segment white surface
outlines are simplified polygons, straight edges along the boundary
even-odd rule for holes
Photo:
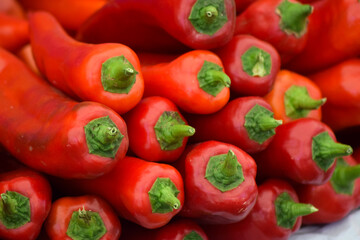
[[[349,214],[347,217],[346,217],[340,221],[322,226],[305,226],[300,229],[291,236],[288,240],[360,240],[360,209],[359,209]]]

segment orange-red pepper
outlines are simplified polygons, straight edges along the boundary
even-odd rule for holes
[[[18,50],[23,46],[29,42],[29,25],[27,20],[8,15],[4,13],[0,13],[0,47],[8,50],[14,52]]]

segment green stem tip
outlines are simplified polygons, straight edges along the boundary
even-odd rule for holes
[[[267,52],[259,48],[252,46],[241,56],[241,60],[243,69],[248,75],[255,77],[263,77],[269,75],[271,72],[272,62],[271,55]]]
[[[360,177],[360,164],[359,164],[352,166],[346,163],[346,161],[342,158],[338,158],[337,160],[335,169],[330,180],[330,182],[336,193],[341,194],[353,195],[354,185],[354,181]]]
[[[170,178],[157,178],[153,184],[149,192],[148,193],[153,214],[154,213],[168,213],[180,208],[181,206],[180,200],[176,197],[179,193],[179,191],[171,180]]]
[[[20,227],[24,225],[29,222],[30,222],[31,212],[30,206],[30,202],[29,198],[17,192],[13,191],[7,191],[1,194],[0,207],[0,222],[8,229],[15,229]]]

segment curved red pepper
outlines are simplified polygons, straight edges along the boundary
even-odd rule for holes
[[[223,45],[232,39],[235,26],[235,4],[233,0],[214,0],[209,2],[202,0],[183,0],[171,1],[155,0],[151,1],[145,0],[115,0],[108,3],[85,22],[78,32],[78,38],[80,41],[95,42],[120,42],[136,50],[143,50],[153,52],[171,52],[183,50],[190,48],[199,49],[209,49],[218,47]],[[197,22],[194,27],[193,22]]]
[[[278,179],[269,179],[258,186],[258,195],[257,200],[250,214],[243,220],[236,223],[224,225],[223,224],[215,225],[207,225],[203,226],[206,233],[214,240],[220,240],[224,239],[231,240],[255,240],[287,240],[292,233],[296,232],[300,228],[302,221],[302,216],[310,214],[317,210],[310,204],[299,203],[298,195],[293,188],[288,182]]]
[[[251,97],[242,97],[231,100],[224,108],[215,113],[207,115],[203,115],[189,114],[185,116],[191,126],[193,126],[196,130],[195,134],[189,140],[192,142],[198,142],[210,140],[215,140],[229,143],[234,145],[249,153],[254,153],[264,150],[272,140],[275,133],[275,128],[281,124],[281,121],[275,120],[273,117],[273,113],[271,107],[263,98],[250,96]]]
[[[284,124],[278,127],[275,137],[266,149],[254,156],[258,167],[258,176],[260,180],[269,177],[280,177],[293,180],[298,183],[305,184],[323,184],[329,180],[335,168],[335,158],[338,157],[352,154],[352,148],[348,145],[337,143],[333,131],[326,125],[318,120],[306,118],[303,118]]]
[[[47,234],[52,240],[62,240],[81,239],[95,240],[99,239],[106,240],[110,240],[119,239],[121,232],[121,224],[116,214],[109,204],[101,198],[97,196],[87,195],[82,196],[72,197],[62,197],[53,202],[48,218],[47,218],[45,226]]]
[[[322,71],[320,71],[315,74],[309,76],[309,78],[315,82],[320,89],[322,93],[327,99],[327,103],[322,107],[323,117],[323,121],[331,127],[335,131],[339,131],[351,127],[360,126],[360,86],[359,82],[360,66],[360,59],[354,58],[340,63]]]
[[[322,98],[322,90],[310,79],[297,73],[286,70],[280,70],[276,77],[273,88],[264,98],[271,106],[273,110],[275,118],[283,120],[284,123],[297,119],[306,117],[321,120],[322,116],[322,105],[326,102],[326,98]]]
[[[308,35],[307,25],[309,20],[308,17],[312,11],[312,6],[308,5],[302,4],[295,0],[258,0],[252,4],[236,18],[236,25],[235,34],[250,34],[273,45],[278,51],[281,57],[282,63],[288,62],[292,58],[303,50],[307,41]]]
[[[29,16],[30,29],[31,31],[30,40],[34,57],[40,71],[52,84],[72,97],[99,102],[110,107],[120,114],[127,112],[132,108],[141,100],[143,93],[143,81],[139,61],[136,54],[132,50],[126,46],[121,44],[98,44],[98,45],[82,43],[75,40],[68,35],[54,17],[46,12],[35,12]]]
[[[29,25],[27,20],[17,18],[17,17],[6,15],[8,14],[2,13],[0,11],[0,47],[1,47],[10,51],[14,52],[18,50],[27,43],[29,42]]]
[[[109,173],[95,179],[63,181],[59,179],[57,182],[60,186],[69,185],[73,190],[87,194],[95,194],[100,196],[110,203],[121,217],[129,220],[149,229],[159,228],[167,224],[182,208],[184,200],[183,180],[180,174],[175,168],[170,165],[146,161],[138,158],[126,156],[125,158],[120,160],[113,170]]]
[[[182,55],[170,62],[153,65],[142,66],[142,72],[144,77],[145,89],[144,96],[160,96],[165,97],[171,100],[181,109],[186,112],[202,114],[207,114],[215,112],[225,106],[229,99],[230,95],[229,91],[230,81],[229,77],[223,72],[223,66],[219,57],[215,54],[209,51],[203,50],[193,50]]]
[[[42,226],[50,211],[51,205],[51,188],[47,180],[41,175],[31,170],[21,169],[0,174],[0,239],[15,240],[22,239],[35,240],[40,232]]]
[[[193,218],[204,223],[217,224],[222,224],[238,222],[246,217],[254,206],[257,195],[257,186],[255,181],[256,171],[256,164],[252,157],[242,150],[233,145],[215,141],[206,141],[191,147],[175,164],[183,176],[185,188],[185,202],[180,215],[186,217]]]
[[[156,96],[145,98],[133,109],[124,116],[127,126],[129,138],[129,148],[135,155],[145,160],[152,161],[172,162],[179,158],[185,148],[189,136],[191,136],[195,133],[195,129],[188,125],[186,120],[179,111],[175,104],[166,98]]]
[[[123,158],[128,148],[128,140],[125,122],[119,115],[109,108],[94,102],[76,102],[61,94],[36,75],[18,59],[4,50],[0,50],[0,62],[1,66],[0,75],[0,141],[11,154],[25,164],[30,167],[49,174],[66,178],[88,178],[97,177],[111,170],[119,159]]]
[[[297,191],[300,201],[302,202],[311,204],[318,209],[318,212],[303,217],[303,224],[320,224],[336,222],[342,219],[346,216],[353,210],[354,210],[360,206],[360,166],[350,155],[342,158],[337,159],[337,162],[335,170],[330,180],[324,184],[320,185],[303,185],[297,186]]]
[[[223,47],[217,50],[216,52],[221,59],[226,73],[231,78],[231,85],[230,90],[237,94],[244,95],[251,95],[262,96],[268,93],[272,89],[275,78],[280,68],[280,57],[276,49],[268,43],[249,35],[237,35],[232,38],[232,40]]]

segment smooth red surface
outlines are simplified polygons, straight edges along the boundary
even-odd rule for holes
[[[16,51],[29,42],[29,26],[28,21],[23,19],[0,12],[0,47],[1,47],[9,51],[15,52]]]

